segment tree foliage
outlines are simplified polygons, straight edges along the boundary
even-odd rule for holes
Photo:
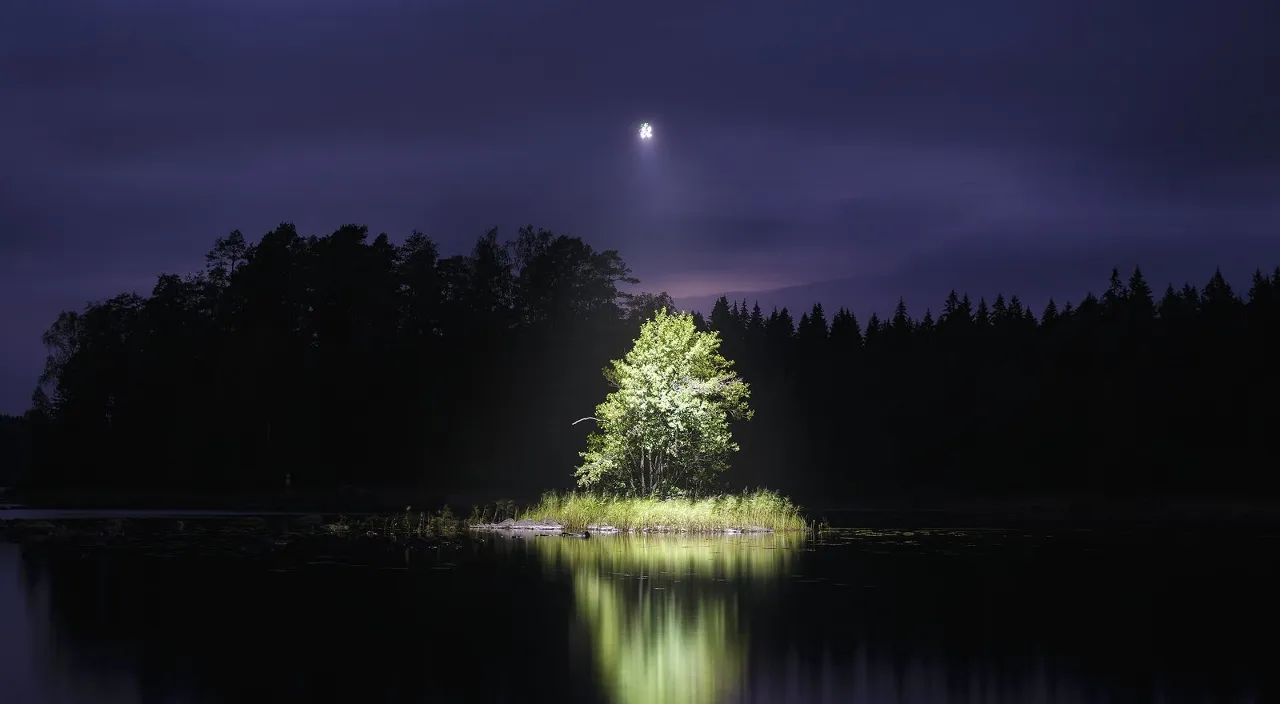
[[[691,314],[669,314],[664,307],[643,325],[632,349],[621,360],[613,360],[603,373],[614,389],[594,411],[598,429],[589,436],[587,450],[581,453],[583,463],[576,472],[580,486],[601,487],[633,496],[701,495],[712,488],[738,446],[732,439],[730,420],[749,420],[753,413],[748,406],[749,386],[733,372],[733,365],[719,353],[720,339],[716,332],[699,332]]]
[[[604,390],[603,384],[581,384],[574,368],[597,368],[635,328],[625,317],[633,301],[616,286],[635,281],[615,250],[598,251],[578,239],[527,226],[504,244],[492,230],[479,237],[469,253],[445,257],[429,237],[415,231],[398,246],[360,226],[346,225],[328,235],[304,237],[286,222],[253,243],[237,231],[216,240],[201,271],[189,276],[162,274],[148,297],[127,293],[61,314],[42,337],[49,356],[37,392],[48,417],[37,461],[39,483],[83,487],[279,488],[287,471],[297,488],[413,482],[441,489],[461,484],[513,486],[485,471],[506,465],[503,449],[520,446],[528,463],[550,467],[577,450],[574,434],[561,431],[563,446],[556,445],[550,420],[544,428],[525,419],[553,408],[567,414]],[[535,490],[554,480],[549,472],[516,489]],[[494,427],[502,428],[503,443],[493,442]]]
[[[411,484],[443,494],[533,496],[573,481],[564,468],[579,463],[583,432],[565,425],[612,391],[598,370],[630,348],[643,322],[672,303],[666,295],[623,293],[634,280],[617,251],[597,251],[579,239],[525,227],[506,243],[489,231],[460,253],[448,254],[420,232],[397,244],[360,226],[344,226],[325,236],[304,236],[285,223],[255,241],[236,232],[216,240],[202,270],[192,275],[163,274],[149,293],[119,295],[58,316],[43,338],[50,356],[28,414],[0,422],[0,475],[52,487],[255,491],[281,488],[287,471],[296,490]],[[722,299],[692,324],[718,334],[722,353],[751,384],[752,432],[735,434],[734,485],[772,487],[815,507],[837,506],[879,495],[1280,496],[1272,437],[1280,415],[1274,340],[1280,337],[1280,269],[1268,269],[1237,285],[1210,269],[1199,283],[1149,284],[1142,271],[1099,273],[1097,293],[1030,304],[1014,295],[952,293],[933,310],[908,299],[878,312],[815,306],[792,312]]]

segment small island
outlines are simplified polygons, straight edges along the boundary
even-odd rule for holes
[[[732,362],[721,355],[719,333],[699,331],[691,313],[669,313],[664,306],[643,324],[630,352],[604,369],[604,376],[613,389],[591,415],[573,422],[591,421],[596,424],[575,474],[583,492],[547,493],[517,519],[491,520],[482,512],[480,521],[469,523],[473,530],[530,530],[554,532],[764,532],[805,530],[807,523],[790,499],[765,489],[739,494],[718,493],[722,476],[739,447],[733,440],[730,422],[750,420],[749,385],[734,371]]]

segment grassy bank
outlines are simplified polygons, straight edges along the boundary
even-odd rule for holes
[[[547,518],[562,525],[566,531],[580,531],[592,526],[608,526],[621,530],[714,531],[763,529],[777,531],[796,531],[806,529],[806,523],[798,508],[786,497],[768,490],[748,492],[697,499],[680,499],[628,498],[586,493],[544,494],[540,502],[521,512],[521,517],[536,520]]]
[[[415,511],[407,505],[404,511],[385,515],[378,514],[356,517],[339,516],[336,521],[324,524],[323,529],[327,534],[343,536],[378,536],[394,540],[439,538],[448,539],[455,537],[465,523],[454,516],[448,505],[435,512]]]

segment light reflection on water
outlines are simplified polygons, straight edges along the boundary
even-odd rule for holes
[[[786,608],[781,599],[862,600],[865,610],[894,612],[903,606],[896,598],[855,581],[875,578],[870,574],[795,574],[806,554],[825,549],[799,535],[752,536],[620,535],[583,540],[543,539],[509,542],[537,553],[547,573],[570,574],[577,618],[589,628],[597,670],[611,701],[627,704],[738,702],[823,702],[894,703],[1003,702],[1068,704],[1107,701],[1262,701],[1248,678],[1236,681],[1231,694],[1198,692],[1160,675],[1117,683],[1085,675],[1070,662],[1081,659],[1046,653],[1032,645],[1012,654],[953,653],[927,640],[906,645],[878,641],[850,624],[804,627],[820,646],[802,642],[752,644],[752,616]],[[867,533],[838,539],[863,553],[885,553],[870,542],[873,538],[913,549],[920,544],[910,532]],[[1093,633],[1100,649],[1109,635],[1103,629]],[[837,647],[831,643],[832,632],[849,638]],[[976,535],[956,532],[953,537],[974,542]],[[929,599],[930,588],[922,588],[919,597]]]
[[[0,634],[0,688],[5,702],[138,702],[143,700],[127,650],[122,648],[101,649],[59,648],[59,635],[49,622],[48,614],[51,607],[47,575],[29,565],[17,566],[21,561],[19,545],[0,542]],[[111,662],[113,667],[84,667],[86,661]],[[167,704],[179,704],[180,699],[171,699]]]
[[[613,701],[628,704],[683,701],[692,704],[721,701],[742,691],[749,640],[739,600],[771,587],[782,578],[803,540],[795,535],[721,536],[615,535],[586,540],[548,539],[532,541],[546,568],[571,572],[578,617],[588,625],[593,638],[596,665]]]
[[[28,703],[304,701],[609,701],[622,703],[797,702],[913,703],[1275,701],[1269,654],[1254,643],[1277,626],[1275,543],[1236,534],[1191,539],[1163,533],[1153,540],[1065,532],[1041,535],[993,531],[852,531],[818,542],[797,535],[713,536],[484,537],[447,554],[427,555],[424,569],[354,568],[321,561],[287,569],[209,560],[192,547],[150,556],[100,553],[23,555],[18,545],[0,542],[0,701]]]
[[[819,663],[803,660],[793,652],[783,661],[753,673],[745,695],[721,701],[750,702],[809,702],[867,704],[941,704],[961,703],[1084,704],[1138,701],[1165,702],[1230,702],[1251,703],[1264,701],[1258,694],[1246,691],[1231,699],[1219,699],[1203,693],[1188,692],[1174,684],[1155,682],[1146,691],[1125,696],[1072,678],[1056,670],[1048,658],[1039,655],[1015,671],[988,665],[967,666],[962,671],[949,667],[945,659],[917,654],[905,657],[864,645],[851,657],[837,663],[826,652]]]

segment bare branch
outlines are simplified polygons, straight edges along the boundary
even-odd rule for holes
[[[586,420],[592,420],[598,422],[596,423],[602,422],[597,418],[588,416],[575,421],[571,425],[575,425]]]

